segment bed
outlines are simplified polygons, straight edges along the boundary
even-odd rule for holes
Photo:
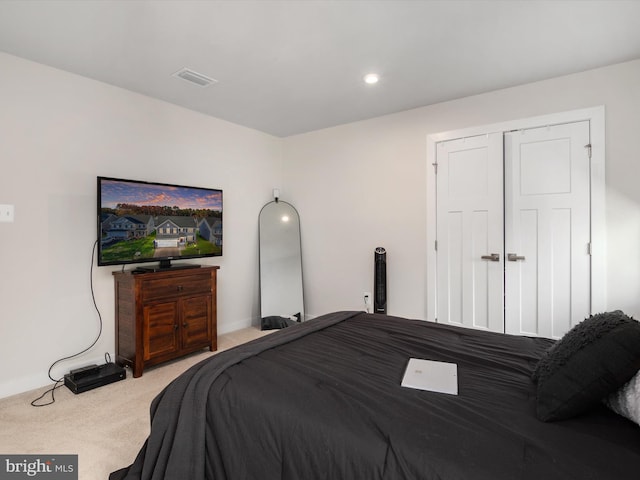
[[[154,400],[151,410],[151,433],[132,465],[111,474],[110,480],[155,479],[226,480],[405,479],[438,480],[569,480],[638,479],[640,474],[640,427],[601,404],[576,417],[554,422],[541,422],[536,416],[536,384],[530,379],[539,360],[555,342],[547,339],[512,336],[390,316],[357,312],[336,312],[277,332],[216,355],[196,365],[175,380]],[[459,392],[458,396],[406,388],[400,385],[409,357],[457,363]]]

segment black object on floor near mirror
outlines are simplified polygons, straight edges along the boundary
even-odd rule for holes
[[[265,330],[280,329],[288,327],[300,322],[301,320],[301,313],[298,313],[293,316],[297,318],[297,321],[290,318],[278,316],[273,316],[263,317],[261,320],[261,330]]]

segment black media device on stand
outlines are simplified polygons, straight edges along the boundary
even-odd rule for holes
[[[374,255],[375,270],[374,289],[374,313],[378,313],[387,314],[387,290],[386,267],[386,250],[381,247],[376,247]]]

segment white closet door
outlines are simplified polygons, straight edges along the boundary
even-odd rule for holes
[[[505,133],[505,323],[506,333],[559,338],[574,325],[590,314],[590,163],[587,145],[589,144],[589,121]]]
[[[437,148],[437,308],[438,322],[502,332],[504,331],[503,308],[503,147],[502,133],[497,133],[438,143]]]

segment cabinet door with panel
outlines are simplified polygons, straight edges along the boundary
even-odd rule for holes
[[[209,320],[211,316],[211,296],[200,296],[183,299],[181,311],[182,315],[181,344],[183,349],[197,348],[211,343],[212,329]]]
[[[177,322],[179,313],[178,302],[155,303],[143,306],[142,340],[143,350],[143,358],[145,362],[167,355],[174,355],[179,349],[178,324]]]

